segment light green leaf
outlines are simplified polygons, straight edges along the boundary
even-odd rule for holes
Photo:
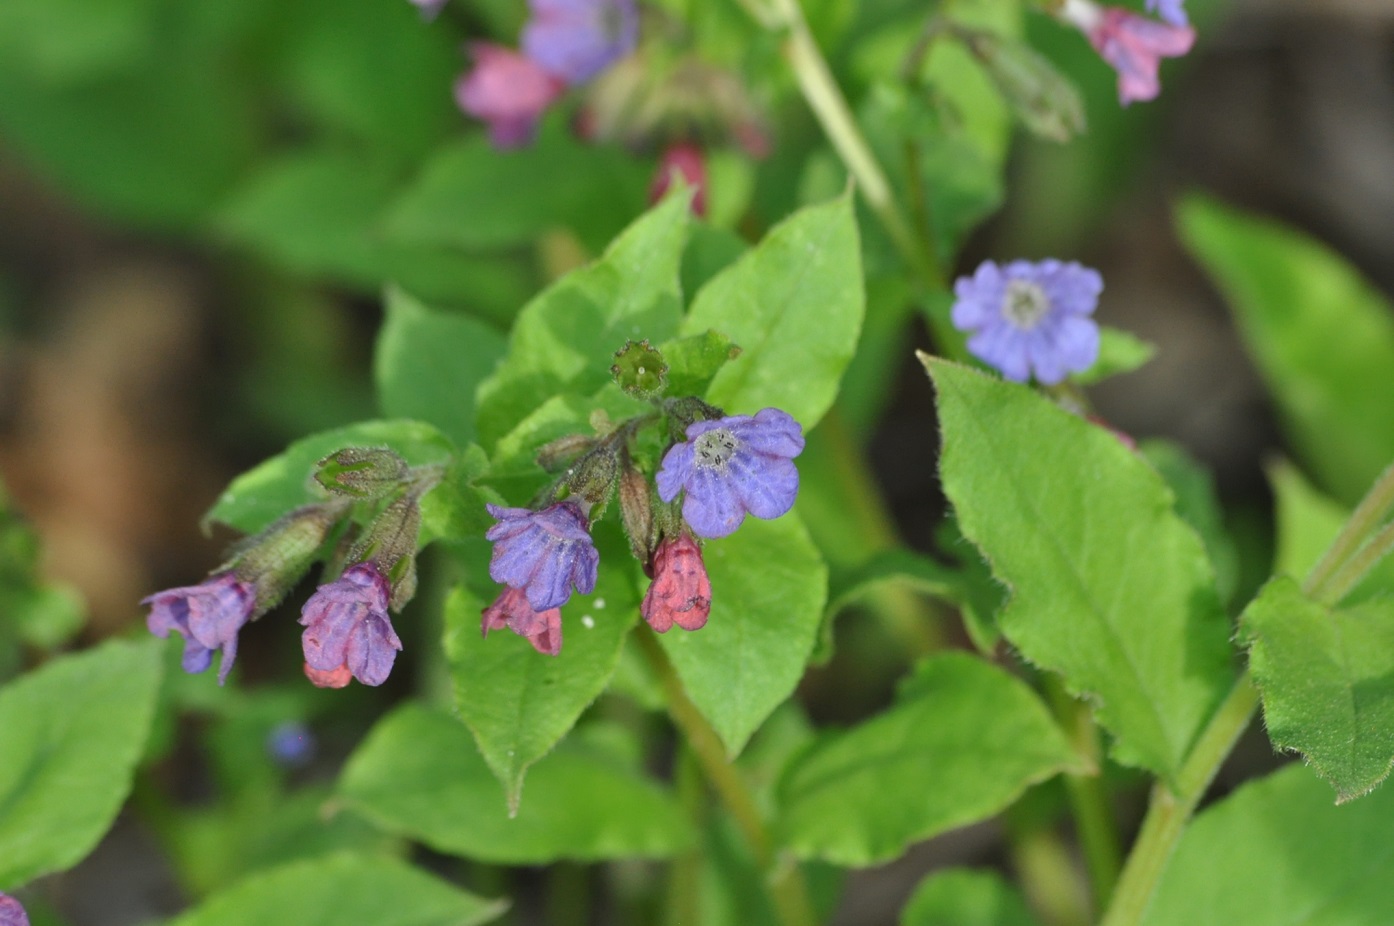
[[[667,791],[610,756],[568,741],[529,771],[525,797],[516,817],[509,818],[502,789],[462,723],[443,712],[409,704],[382,719],[351,758],[340,782],[340,793],[355,808],[384,827],[420,841],[438,851],[501,864],[542,864],[565,858],[584,861],[610,858],[667,857],[687,849],[694,839],[686,814]]]
[[[1062,675],[1068,689],[1095,703],[1098,721],[1114,735],[1113,755],[1121,762],[1170,775],[1232,680],[1228,624],[1220,608],[1210,566],[1198,535],[1174,513],[1174,497],[1155,470],[1107,431],[1063,410],[1032,391],[944,361],[924,359],[936,386],[942,432],[941,477],[964,535],[982,549],[998,579],[1010,588],[1011,599],[998,617],[999,628],[1027,660]]]
[[[1276,549],[1274,573],[1287,575],[1295,579],[1303,579],[1316,564],[1349,518],[1352,511],[1313,487],[1299,471],[1289,463],[1283,462],[1270,467],[1268,474],[1276,499]],[[1348,605],[1376,596],[1394,593],[1394,559],[1386,558],[1378,563],[1342,601]]]
[[[901,926],[1038,926],[1038,922],[1015,888],[992,870],[948,869],[928,876],[920,883],[902,911],[900,921]]]
[[[1295,763],[1263,779],[1247,784],[1201,814],[1188,828],[1160,884],[1157,895],[1142,921],[1143,926],[1387,926],[1394,903],[1394,880],[1387,876],[1394,863],[1394,789],[1384,787],[1356,805],[1333,805],[1330,790],[1307,769]]]
[[[379,333],[374,356],[374,375],[381,409],[388,417],[413,418],[433,424],[460,447],[475,440],[474,401],[475,388],[492,372],[505,350],[505,339],[495,328],[467,315],[433,310],[409,294],[393,286],[386,295],[386,319]]]
[[[1024,683],[977,657],[956,653],[928,659],[906,680],[892,708],[842,733],[827,736],[792,763],[780,784],[776,839],[800,858],[817,858],[843,865],[866,866],[890,860],[900,855],[910,843],[989,817],[1006,807],[1028,787],[1063,770],[1080,768],[1080,762],[1043,704]]]
[[[1138,447],[1144,456],[1158,471],[1176,497],[1176,512],[1201,538],[1215,573],[1217,589],[1222,602],[1228,602],[1233,595],[1239,578],[1239,564],[1237,550],[1223,523],[1223,516],[1210,473],[1180,446],[1164,440],[1147,440]]]
[[[334,926],[351,923],[367,926],[473,926],[495,920],[509,906],[506,900],[483,899],[423,871],[392,858],[340,854],[312,860],[295,862],[248,878],[209,899],[199,907],[171,921],[170,926]]]
[[[1098,358],[1090,368],[1072,377],[1075,382],[1081,385],[1091,385],[1114,376],[1132,372],[1150,361],[1156,353],[1156,346],[1140,339],[1125,331],[1104,326],[1100,328],[1101,340]]]
[[[741,348],[723,333],[709,330],[701,334],[691,335],[666,342],[659,348],[669,368],[667,394],[673,396],[701,396],[707,392],[713,379],[726,363],[741,355]]]
[[[1263,698],[1265,726],[1276,747],[1298,751],[1336,789],[1340,802],[1364,795],[1387,776],[1394,761],[1394,598],[1384,597],[1337,611],[1305,598],[1295,580],[1281,575],[1270,582],[1244,612],[1240,629],[1249,647],[1249,663]]]
[[[714,329],[741,346],[742,354],[719,370],[705,398],[732,413],[751,414],[767,406],[782,408],[810,430],[834,401],[841,376],[855,351],[864,311],[859,240],[850,192],[827,203],[803,209],[771,230],[760,244],[716,276],[697,295],[681,330],[691,336]]]
[[[761,723],[797,687],[816,640],[826,599],[827,568],[796,513],[768,522],[749,517],[732,536],[707,543],[702,551],[714,592],[709,621],[699,633],[672,629],[660,639],[690,697],[715,728],[730,755],[737,755]]]
[[[609,384],[613,353],[628,339],[646,339],[658,344],[676,334],[682,308],[678,276],[688,217],[687,197],[674,195],[635,221],[596,262],[564,276],[522,309],[511,335],[507,359],[494,375],[482,383],[478,391],[478,426],[484,448],[491,451],[497,441],[546,400],[566,391],[587,396]]]
[[[1394,422],[1389,413],[1389,397],[1394,394],[1394,306],[1341,257],[1319,243],[1277,223],[1253,217],[1200,197],[1191,197],[1177,211],[1181,235],[1194,256],[1211,275],[1229,303],[1248,348],[1278,404],[1288,435],[1321,485],[1347,504],[1354,504],[1394,457]]]
[[[603,565],[593,595],[575,595],[562,607],[563,647],[555,658],[537,653],[527,641],[505,629],[492,632],[486,640],[481,633],[481,609],[488,603],[462,586],[456,588],[446,603],[447,644],[459,716],[470,728],[487,763],[506,790],[510,807],[516,811],[526,770],[553,748],[606,686],[616,667],[625,638],[638,616],[638,597],[634,577],[635,565],[622,535],[607,521],[596,525],[596,540]]]
[[[14,888],[40,875],[69,868],[83,858],[106,832],[129,793],[132,775],[151,728],[162,671],[160,643],[148,639],[139,643],[111,642],[89,652],[58,658],[0,690],[0,885]]]
[[[431,425],[409,419],[363,422],[314,435],[293,443],[282,453],[263,462],[235,479],[204,517],[204,525],[216,521],[247,533],[254,533],[295,507],[324,499],[328,496],[312,479],[318,461],[337,450],[350,446],[369,447],[390,447],[413,465],[448,462],[453,450],[449,441]],[[431,494],[423,498],[423,520],[430,520]]]

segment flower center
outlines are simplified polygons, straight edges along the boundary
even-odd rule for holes
[[[1002,314],[1012,325],[1022,330],[1029,330],[1035,327],[1047,313],[1050,307],[1050,299],[1040,286],[1034,283],[1022,280],[1012,280],[1008,282],[1002,304]]]
[[[738,446],[737,440],[729,430],[722,428],[705,432],[694,439],[694,449],[697,456],[697,465],[708,468],[723,469],[734,454]]]

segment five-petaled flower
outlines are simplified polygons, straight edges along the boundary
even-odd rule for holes
[[[653,556],[654,577],[641,604],[641,614],[653,629],[660,633],[666,632],[675,624],[685,630],[694,631],[704,626],[709,616],[712,596],[711,584],[704,565],[700,547],[694,538],[684,532],[675,537],[667,537],[659,545]]]
[[[682,515],[696,534],[705,538],[725,537],[738,528],[747,513],[763,519],[777,518],[790,510],[797,494],[800,476],[792,461],[805,447],[801,427],[790,415],[776,408],[765,408],[753,416],[731,416],[691,424],[686,430],[687,441],[675,444],[665,455],[655,479],[660,499],[669,503],[685,490]]]
[[[994,262],[984,261],[973,275],[956,280],[952,322],[958,329],[972,333],[967,343],[969,351],[1011,380],[1025,382],[1031,375],[1048,386],[1058,383],[1070,373],[1086,370],[1097,358],[1100,338],[1098,327],[1091,317],[1104,283],[1098,273],[1077,263],[1047,260],[1037,263],[1014,261],[1001,268]]]
[[[302,635],[306,675],[319,687],[344,687],[351,677],[368,686],[381,685],[387,678],[402,645],[391,624],[388,612],[390,586],[373,562],[364,562],[352,566],[333,582],[321,585],[305,604],[299,622],[306,627]]]
[[[1081,30],[1101,57],[1117,72],[1120,103],[1125,106],[1132,102],[1153,100],[1160,94],[1159,66],[1162,58],[1179,57],[1189,52],[1195,41],[1195,29],[1185,24],[1184,10],[1171,0],[1160,0],[1161,13],[1168,22],[1157,22],[1120,7],[1102,7],[1090,0],[1065,0],[1057,15]]]
[[[150,633],[166,638],[172,630],[186,638],[182,663],[185,672],[198,673],[208,669],[215,649],[222,652],[218,676],[220,685],[225,681],[236,657],[238,632],[250,618],[256,606],[255,588],[230,572],[222,572],[197,585],[164,590],[142,600],[141,604],[150,606],[147,624]]]
[[[30,921],[24,908],[17,899],[0,891],[0,926],[29,926]]]
[[[534,610],[522,589],[507,587],[492,604],[483,609],[481,631],[486,638],[490,631],[506,627],[529,641],[539,653],[555,656],[559,653],[562,643],[561,617],[559,608],[555,607],[540,611]]]
[[[574,86],[588,81],[634,49],[638,30],[638,12],[634,0],[529,0],[532,16],[522,31],[521,44],[523,52],[546,71]]]
[[[485,43],[474,43],[470,47],[475,59],[474,69],[459,78],[455,86],[456,102],[463,111],[488,123],[491,142],[498,148],[514,148],[531,143],[540,116],[564,91],[565,83],[529,57],[502,46]]]
[[[568,500],[556,503],[539,511],[488,505],[487,509],[499,522],[487,531],[486,538],[494,543],[489,573],[493,580],[525,592],[527,600],[534,611],[543,612],[559,607],[569,599],[572,588],[586,595],[594,589],[598,564],[598,554],[589,533],[587,519],[577,502]]]

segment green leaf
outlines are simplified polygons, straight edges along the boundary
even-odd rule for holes
[[[1314,567],[1345,524],[1351,513],[1347,507],[1323,494],[1308,482],[1299,470],[1284,461],[1269,468],[1269,479],[1276,497],[1276,552],[1273,572],[1301,580]],[[1347,605],[1394,592],[1394,559],[1386,558],[1378,563],[1343,600]]]
[[[539,654],[526,640],[506,630],[493,631],[486,640],[480,632],[481,610],[488,603],[460,585],[446,602],[447,647],[453,676],[457,712],[473,733],[487,763],[506,790],[510,807],[516,812],[526,770],[554,747],[607,685],[616,668],[623,643],[638,614],[633,562],[623,537],[607,521],[596,525],[596,540],[603,564],[593,595],[574,595],[562,609],[564,646],[555,658]]]
[[[538,296],[520,312],[510,339],[508,356],[496,373],[481,384],[478,393],[478,428],[485,448],[491,451],[498,440],[544,402],[562,392],[589,395],[612,383],[609,368],[615,351],[629,339],[646,339],[658,344],[676,334],[681,311],[678,275],[688,217],[686,196],[671,196],[634,222],[596,262],[566,275]]]
[[[1335,788],[1341,802],[1367,793],[1387,776],[1394,761],[1394,598],[1386,597],[1337,611],[1305,598],[1295,580],[1281,575],[1270,582],[1244,612],[1240,630],[1249,647],[1249,663],[1263,698],[1265,724],[1270,738],[1277,747],[1301,752],[1311,766]]]
[[[1333,806],[1329,789],[1304,767],[1293,764],[1263,779],[1247,784],[1200,814],[1187,830],[1141,923],[1147,926],[1386,926],[1394,900],[1394,882],[1387,875],[1394,862],[1394,789],[1384,787],[1356,806]]]
[[[473,398],[477,387],[492,371],[505,351],[505,339],[495,328],[463,314],[435,311],[401,289],[389,288],[386,298],[386,319],[379,333],[374,356],[374,373],[381,409],[388,417],[413,418],[433,424],[460,447],[475,439]]]
[[[675,339],[662,345],[660,349],[668,365],[668,394],[674,396],[700,396],[706,394],[714,378],[726,363],[737,358],[742,349],[723,333],[709,330],[703,333]]]
[[[351,758],[340,782],[341,795],[354,807],[386,828],[416,839],[438,851],[501,864],[542,864],[565,858],[577,860],[670,856],[689,848],[694,838],[686,814],[666,790],[609,756],[568,741],[530,770],[524,800],[516,817],[509,818],[503,791],[462,723],[443,712],[409,704],[382,719]]]
[[[1014,887],[993,870],[948,869],[934,874],[922,880],[901,912],[900,926],[1038,926],[1038,921]]]
[[[717,372],[705,399],[734,413],[753,413],[767,406],[782,408],[809,430],[814,426],[834,401],[841,376],[854,354],[865,308],[859,240],[850,192],[827,203],[803,209],[773,228],[759,245],[717,275],[697,295],[681,330],[691,336],[710,330],[721,332],[742,347],[742,354]]]
[[[149,53],[154,36],[155,4],[152,0],[10,0],[0,7],[0,60],[9,68],[23,71],[44,83],[64,82],[99,77],[106,72],[136,62]]]
[[[1095,703],[1098,721],[1114,735],[1113,754],[1118,761],[1169,775],[1177,769],[1200,728],[1231,683],[1229,628],[1217,598],[1212,571],[1199,538],[1173,511],[1174,498],[1155,470],[1107,431],[1065,411],[1029,389],[939,360],[924,358],[936,386],[942,431],[941,477],[964,534],[984,552],[997,578],[1011,589],[1011,599],[997,619],[1003,633],[1029,661],[1062,675],[1069,690]]]
[[[392,858],[341,854],[318,859],[296,862],[248,878],[219,893],[195,909],[169,922],[171,926],[243,926],[254,923],[258,926],[338,926],[347,922],[376,926],[472,926],[496,919],[509,906],[506,900],[483,899],[419,869]]]
[[[1223,515],[1210,474],[1180,446],[1164,440],[1147,440],[1139,448],[1145,457],[1157,470],[1175,495],[1177,514],[1196,531],[1205,547],[1215,574],[1217,588],[1222,602],[1229,602],[1238,584],[1239,572],[1238,552],[1223,523]]]
[[[1340,256],[1314,240],[1276,223],[1247,215],[1204,198],[1191,197],[1178,210],[1180,232],[1189,249],[1215,281],[1229,303],[1248,348],[1279,407],[1288,435],[1320,484],[1349,505],[1357,501],[1394,457],[1394,427],[1389,414],[1389,396],[1394,394],[1394,307]]]
[[[801,858],[817,858],[843,865],[866,866],[894,859],[911,843],[994,815],[1015,800],[1027,787],[1066,769],[1080,770],[1080,762],[1042,702],[1024,683],[977,657],[956,653],[927,659],[903,685],[893,707],[845,732],[826,736],[792,764],[781,781],[775,839]]]
[[[312,479],[319,460],[344,447],[389,447],[413,465],[448,462],[453,450],[449,441],[433,427],[421,422],[404,420],[362,422],[314,435],[293,443],[282,453],[265,461],[234,479],[203,519],[204,524],[219,522],[246,533],[254,533],[295,507],[324,499],[328,496]],[[423,499],[423,520],[431,519],[432,492]]]
[[[162,671],[160,643],[148,639],[139,643],[111,642],[83,654],[61,657],[0,690],[0,885],[18,886],[42,874],[67,869],[84,857],[107,831],[130,790],[131,777],[151,728]]]
[[[1092,385],[1111,377],[1132,372],[1150,361],[1156,353],[1156,346],[1140,339],[1125,331],[1104,326],[1100,328],[1101,340],[1098,358],[1090,368],[1072,377],[1075,382],[1081,385]]]
[[[671,630],[660,639],[691,699],[711,722],[731,756],[738,754],[756,729],[797,687],[816,640],[826,599],[827,568],[798,516],[792,513],[771,522],[750,518],[731,536],[705,544],[703,555],[714,592],[709,622],[699,633]]]

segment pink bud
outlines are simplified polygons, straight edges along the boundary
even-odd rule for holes
[[[347,665],[342,664],[335,668],[327,671],[315,669],[308,662],[304,664],[304,674],[316,687],[338,689],[346,687],[353,677],[351,671]]]
[[[528,144],[534,136],[537,122],[543,113],[565,90],[565,82],[550,74],[528,57],[506,47],[485,43],[475,43],[469,46],[475,60],[475,67],[456,81],[455,90],[457,103],[464,112],[488,123],[491,141],[497,148],[513,148]]]
[[[656,632],[663,633],[676,624],[683,629],[691,631],[701,629],[708,620],[711,602],[711,584],[704,565],[700,548],[693,537],[684,533],[675,538],[668,537],[661,542],[654,556],[654,578],[647,591],[641,606],[641,614]]]
[[[1180,57],[1192,49],[1196,35],[1191,26],[1178,26],[1152,20],[1118,7],[1094,8],[1094,15],[1087,16],[1086,34],[1094,49],[1117,71],[1120,103],[1125,106],[1135,101],[1147,101],[1156,98],[1160,92],[1159,67],[1161,57]]]
[[[559,653],[562,643],[560,608],[553,608],[536,612],[529,603],[526,594],[522,589],[507,587],[491,605],[483,609],[481,631],[487,637],[489,631],[506,627],[529,641],[539,653],[555,656]]]
[[[703,149],[688,141],[679,141],[669,145],[662,154],[649,194],[650,203],[654,203],[661,199],[672,186],[675,174],[695,190],[692,205],[692,212],[699,217],[706,215],[707,176]]]

